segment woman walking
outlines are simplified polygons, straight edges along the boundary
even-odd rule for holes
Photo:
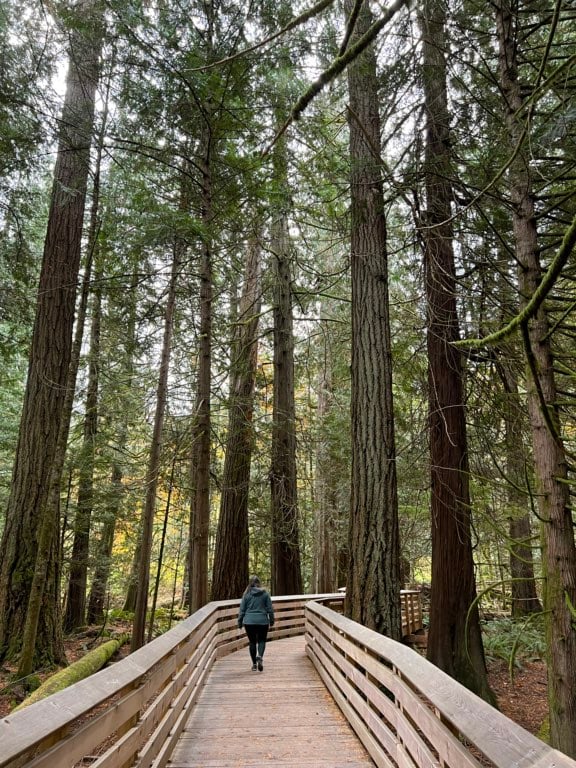
[[[244,627],[249,640],[249,649],[252,662],[252,671],[263,671],[263,656],[265,651],[268,629],[274,625],[274,611],[269,593],[262,588],[258,576],[252,576],[244,593],[241,601],[238,618],[238,628]]]

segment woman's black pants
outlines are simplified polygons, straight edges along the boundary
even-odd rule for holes
[[[265,649],[269,625],[250,625],[244,624],[244,627],[249,640],[249,648],[250,654],[253,664],[255,664],[257,657],[263,658]]]

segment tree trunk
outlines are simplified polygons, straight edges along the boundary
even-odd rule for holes
[[[273,396],[273,414],[270,479],[271,487],[272,539],[271,548],[271,589],[277,595],[302,594],[298,520],[294,384],[294,348],[289,241],[287,212],[277,211],[272,224],[271,256],[273,264],[274,371]],[[281,159],[280,175],[276,183],[286,184],[285,168]],[[277,150],[284,154],[284,145]]]
[[[88,379],[85,410],[83,444],[80,454],[79,488],[69,575],[69,580],[64,621],[64,630],[69,632],[85,623],[90,530],[93,504],[93,491],[96,444],[98,429],[98,404],[100,352],[101,306],[101,292],[99,286],[101,273],[96,271],[96,288],[93,297]]]
[[[527,360],[527,399],[531,426],[541,528],[544,584],[543,595],[548,654],[548,695],[551,745],[576,759],[576,635],[573,611],[576,604],[576,551],[568,479],[566,454],[561,435],[548,318],[543,304],[523,329]],[[517,152],[509,171],[513,226],[518,266],[518,286],[523,308],[540,283],[541,273],[528,143]],[[498,0],[496,18],[499,46],[500,84],[505,101],[506,117],[511,146],[516,150],[523,138],[526,116],[518,73],[518,21],[514,17],[508,0]]]
[[[124,612],[131,613],[135,611],[138,586],[139,570],[139,565],[141,560],[142,548],[142,533],[141,528],[139,528],[131,566],[123,609]]]
[[[122,473],[119,465],[115,463],[112,470],[112,487],[117,489],[114,501],[106,511],[106,515],[98,543],[96,554],[96,565],[89,594],[86,618],[87,624],[95,624],[103,622],[107,591],[112,562],[112,556],[117,514],[122,492]]]
[[[94,101],[99,72],[99,55],[101,44],[100,18],[91,0],[86,0],[77,7],[77,15],[83,22],[70,31],[69,67],[58,149],[29,360],[28,374],[5,527],[0,548],[0,659],[14,656],[20,649],[31,590],[43,515],[48,514],[47,497],[61,423],[71,355],[73,328],[90,149],[94,119]],[[47,564],[48,582],[38,600],[44,599],[36,640],[36,658],[45,663],[62,662],[64,655],[60,631],[57,575],[55,566],[57,554],[57,521],[51,519],[45,527],[56,541],[43,547],[51,559]]]
[[[401,638],[399,544],[395,444],[392,389],[392,357],[390,331],[386,231],[382,181],[380,169],[380,119],[378,109],[378,84],[374,48],[370,47],[353,61],[348,70],[351,202],[352,338],[352,486],[349,531],[349,559],[345,614],[357,621],[396,640]],[[352,40],[354,41],[369,28],[373,18],[367,1],[362,5]],[[345,9],[349,17],[355,3],[346,0]]]
[[[116,454],[112,464],[110,484],[111,488],[111,498],[104,511],[104,522],[100,540],[97,547],[96,562],[88,603],[87,618],[88,623],[97,623],[103,620],[106,595],[110,570],[116,524],[124,491],[122,483],[123,474],[122,465],[122,457],[126,447],[128,431],[128,425],[123,414],[120,426]],[[138,271],[134,270],[132,274],[130,288],[127,301],[128,306],[125,339],[125,357],[124,372],[126,383],[126,392],[130,392],[134,375],[134,358],[136,346],[136,311],[137,301],[136,294],[139,278]],[[134,587],[130,611],[134,611],[135,606],[137,575],[132,580]],[[125,605],[123,610],[128,610]]]
[[[153,427],[153,432],[145,484],[146,494],[141,521],[140,555],[136,593],[136,600],[131,641],[131,652],[141,647],[145,641],[146,617],[149,587],[150,569],[157,490],[163,441],[163,430],[168,384],[168,378],[177,288],[181,261],[186,246],[178,240],[174,246],[173,258],[165,316],[161,358],[156,396],[156,406]]]
[[[128,639],[126,635],[119,635],[118,637],[111,639],[88,652],[68,667],[57,672],[48,678],[28,697],[20,704],[11,711],[15,712],[21,710],[58,692],[94,674],[104,666]]]
[[[514,618],[519,618],[529,614],[542,612],[542,606],[537,594],[534,574],[533,555],[531,543],[533,539],[529,514],[525,511],[520,517],[510,519],[509,533],[511,542],[510,547],[510,568],[512,581],[511,588],[512,601],[511,606],[511,613]],[[516,495],[511,489],[510,493]]]
[[[335,520],[338,509],[337,491],[335,485],[338,467],[334,467],[330,449],[325,437],[320,436],[317,450],[316,469],[316,516],[315,525],[313,591],[317,593],[335,592],[337,585],[337,540]],[[325,350],[323,368],[321,375],[318,396],[318,423],[323,424],[331,411],[333,398],[330,350]]]
[[[504,416],[505,422],[506,471],[509,482],[508,489],[508,506],[511,511],[509,520],[511,592],[511,615],[516,618],[543,611],[537,594],[533,563],[532,536],[527,492],[521,490],[525,480],[525,457],[519,437],[525,434],[525,419],[523,409],[519,399],[518,387],[515,372],[504,364],[498,367],[506,392],[507,404]]]
[[[421,18],[423,37],[423,79],[426,113],[425,177],[427,204],[424,234],[425,277],[427,304],[427,332],[431,485],[432,541],[432,585],[427,658],[483,698],[494,700],[488,684],[477,606],[471,538],[471,521],[463,379],[463,363],[460,352],[453,344],[459,337],[452,227],[450,222],[452,196],[448,106],[446,84],[445,6],[442,0],[426,0]]]
[[[172,462],[165,509],[156,570],[156,574],[154,586],[148,626],[147,642],[149,643],[153,639],[154,623],[160,585],[167,531],[170,514],[174,484],[174,478],[177,455],[175,453]]]
[[[212,224],[212,167],[210,126],[206,125],[203,141],[203,156],[201,160],[202,178],[202,218],[206,231],[204,237],[200,269],[200,320],[198,362],[197,405],[195,415],[193,472],[193,500],[191,512],[190,561],[190,608],[191,614],[208,602],[208,554],[210,519],[210,467],[211,429],[211,365],[212,343],[212,242],[210,231]]]
[[[253,431],[252,418],[254,402],[254,391],[257,361],[258,329],[261,300],[260,283],[260,244],[258,231],[248,245],[243,291],[232,346],[232,365],[231,372],[228,434],[222,484],[222,492],[214,560],[212,584],[212,600],[219,600],[240,598],[248,582],[249,545],[248,514],[251,457],[253,446]]]

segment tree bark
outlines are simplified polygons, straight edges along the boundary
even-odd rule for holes
[[[173,259],[165,315],[160,367],[156,395],[156,404],[151,445],[145,486],[146,493],[141,522],[140,555],[136,593],[136,601],[131,640],[131,651],[135,651],[145,644],[146,617],[150,575],[150,567],[153,539],[153,530],[156,507],[156,500],[163,440],[163,431],[168,385],[168,378],[177,288],[181,262],[185,245],[178,240],[174,245]]]
[[[212,259],[212,239],[210,233],[212,225],[212,148],[210,118],[207,116],[202,145],[203,153],[200,162],[202,174],[202,219],[206,230],[203,241],[200,269],[200,318],[198,364],[197,403],[195,414],[193,476],[193,497],[190,526],[190,608],[191,614],[208,602],[208,556],[210,517],[211,382],[212,332],[212,296],[213,292]]]
[[[99,286],[101,274],[97,269],[96,276],[96,289],[93,294],[91,332],[90,337],[89,370],[85,408],[83,444],[80,454],[79,488],[69,575],[69,580],[64,621],[64,630],[68,632],[85,624],[90,530],[93,505],[94,472],[98,426],[98,408],[101,314],[101,292]]]
[[[271,256],[273,265],[274,372],[273,395],[273,415],[270,480],[271,486],[272,537],[271,550],[271,588],[276,595],[302,594],[298,517],[294,386],[294,349],[291,278],[287,211],[278,209],[272,222]],[[276,162],[277,182],[285,186],[286,178],[283,158],[280,163]],[[284,153],[283,143],[276,152]]]
[[[423,80],[426,115],[425,175],[427,208],[423,231],[427,309],[428,382],[432,533],[432,585],[427,658],[483,698],[494,701],[488,684],[477,605],[471,537],[471,520],[467,442],[461,352],[452,344],[459,339],[451,204],[452,199],[449,119],[446,83],[445,5],[442,0],[426,0],[421,17],[423,36]]]
[[[258,232],[248,244],[243,290],[234,335],[231,373],[228,435],[222,482],[222,493],[214,559],[212,586],[212,600],[219,600],[240,598],[249,580],[249,541],[248,510],[251,458],[254,439],[252,422],[258,343],[258,329],[261,300],[260,277],[260,245]]]
[[[390,330],[386,228],[380,161],[380,118],[378,108],[378,82],[374,47],[369,47],[348,66],[351,204],[352,336],[352,398],[351,411],[352,433],[352,487],[349,532],[349,561],[345,612],[353,619],[396,640],[401,638],[399,542],[394,422],[392,388],[392,356]],[[367,0],[361,7],[352,42],[368,29],[373,19]],[[346,0],[345,9],[349,17],[355,3]]]
[[[149,619],[148,620],[148,627],[147,642],[149,643],[153,639],[154,623],[160,585],[167,531],[169,522],[174,484],[175,467],[177,458],[177,454],[175,454],[172,460],[165,510],[164,509],[163,523],[156,569],[156,573]]]
[[[338,496],[336,485],[338,467],[334,467],[333,459],[327,440],[320,435],[317,452],[316,465],[316,500],[315,525],[313,590],[317,593],[325,593],[334,592],[338,586],[337,579],[338,553],[337,548],[336,518],[338,511]],[[332,374],[330,352],[325,350],[323,369],[320,376],[320,383],[318,391],[318,422],[322,425],[330,413],[333,403]]]
[[[104,619],[104,609],[108,585],[116,524],[124,491],[122,483],[123,474],[122,457],[126,447],[128,428],[126,417],[122,414],[116,453],[112,463],[110,484],[111,488],[111,498],[104,511],[104,522],[100,540],[97,547],[96,562],[88,601],[87,618],[88,623],[98,623]],[[132,274],[130,288],[127,301],[128,308],[127,312],[124,373],[126,381],[126,391],[130,392],[134,374],[134,357],[136,345],[136,293],[139,277],[135,269]],[[135,606],[137,575],[135,575],[132,582],[134,586],[133,597],[130,610],[134,611]],[[125,605],[123,610],[128,610]]]
[[[518,438],[526,433],[526,421],[519,397],[516,373],[504,364],[499,367],[507,398],[504,416],[505,426],[506,472],[509,481],[508,490],[508,505],[511,512],[509,519],[511,594],[511,612],[513,617],[517,618],[542,611],[542,606],[538,597],[534,572],[532,537],[528,495],[528,490],[522,491],[525,480],[525,456]]]
[[[76,292],[80,261],[81,240],[94,118],[95,93],[98,80],[101,42],[100,15],[93,0],[84,0],[77,9],[77,16],[83,22],[70,31],[69,68],[39,286],[34,327],[30,351],[28,374],[5,527],[0,548],[0,659],[14,656],[20,649],[38,548],[38,539],[43,517],[47,512],[47,497],[62,418],[71,354]],[[56,564],[57,541],[43,547],[51,559],[47,566],[48,581],[38,599],[44,601],[36,639],[36,659],[44,663],[62,662],[64,657],[59,616]],[[45,526],[56,540],[57,523],[54,519]]]
[[[573,611],[576,604],[576,550],[569,490],[566,454],[561,434],[553,360],[546,309],[543,304],[522,330],[527,358],[527,400],[531,426],[541,528],[544,586],[543,591],[544,613],[546,624],[548,664],[548,695],[551,745],[576,759],[576,635]],[[518,285],[522,308],[526,305],[540,283],[541,274],[529,148],[522,146],[526,116],[518,73],[519,26],[508,0],[499,0],[496,4],[496,22],[499,44],[500,84],[505,101],[506,119],[511,145],[517,153],[509,171],[513,226],[518,266]]]

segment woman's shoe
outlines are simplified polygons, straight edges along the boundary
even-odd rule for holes
[[[252,666],[252,671],[257,671],[258,668],[257,663],[254,663]]]
[[[263,671],[263,661],[261,657],[257,657],[257,667],[259,671]]]

